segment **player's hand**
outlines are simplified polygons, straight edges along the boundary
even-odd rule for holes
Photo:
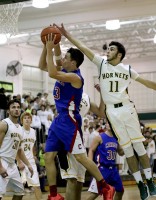
[[[53,38],[53,33],[49,34],[48,34],[47,38],[45,35],[46,46],[47,50],[49,49],[50,50],[54,49],[56,45],[55,42],[56,37],[55,33]]]
[[[94,87],[98,90],[96,91],[101,92],[101,89],[99,84],[95,84]]]
[[[24,170],[25,168],[25,166],[23,162],[19,162],[21,163],[18,163],[18,167],[20,171]]]
[[[57,28],[59,29],[63,36],[64,35],[66,37],[68,33],[67,32],[62,22],[60,27],[59,25],[58,27],[58,25],[54,23],[53,25]]]
[[[5,168],[3,167],[4,166],[0,167],[0,175],[4,178],[5,178],[9,175],[8,174]]]
[[[31,174],[31,178],[32,177],[34,173],[33,169],[31,165],[29,165],[27,166]]]

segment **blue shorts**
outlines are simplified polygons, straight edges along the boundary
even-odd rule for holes
[[[99,169],[102,174],[103,177],[106,182],[110,185],[114,187],[116,192],[123,192],[124,190],[121,178],[119,174],[119,173],[118,169],[114,166],[115,167],[108,167],[110,168],[101,166],[100,165]]]
[[[75,138],[76,138],[78,131],[80,134],[82,139],[81,122],[81,117],[79,114],[75,115],[70,115],[67,113],[61,113],[54,119],[49,129],[48,135],[46,143],[45,152],[49,152],[60,151],[63,149],[69,152],[71,152],[75,142]]]

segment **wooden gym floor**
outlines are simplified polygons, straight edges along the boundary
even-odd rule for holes
[[[123,187],[125,188],[125,192],[123,198],[123,200],[140,200],[139,192],[137,186],[135,185],[130,186],[130,185],[128,186]],[[23,200],[36,200],[34,194],[32,193],[27,193],[23,198]],[[80,199],[85,200],[86,200],[88,196],[88,193],[86,188],[84,188],[82,192],[82,198]],[[48,193],[44,193],[43,196],[42,200],[43,198],[43,200],[47,200],[47,197]],[[10,200],[13,198],[11,197],[4,197],[3,200]],[[156,197],[150,197],[149,200],[154,200],[154,199],[156,200]],[[103,199],[102,197],[98,197],[97,200],[101,200]],[[63,197],[65,194],[64,192],[62,194],[60,191],[60,193]],[[64,188],[62,189],[64,190]]]

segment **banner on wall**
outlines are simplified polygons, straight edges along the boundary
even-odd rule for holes
[[[0,88],[4,88],[6,92],[13,93],[13,83],[8,82],[0,81]]]

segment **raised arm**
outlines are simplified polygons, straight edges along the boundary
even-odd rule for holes
[[[63,82],[70,82],[73,86],[74,84],[74,87],[80,88],[82,84],[81,78],[77,75],[76,74],[71,72],[72,73],[66,73],[58,70],[55,64],[54,63],[53,56],[54,58],[53,53],[53,51],[52,50],[57,47],[56,46],[54,43],[55,39],[55,36],[53,40],[52,38],[52,34],[51,36],[49,33],[48,38],[46,42],[47,54],[47,66],[48,72],[50,77]]]
[[[44,44],[43,49],[40,57],[39,64],[39,68],[44,71],[48,71],[47,66],[46,58],[47,54],[47,50],[45,45]]]
[[[54,24],[67,39],[72,43],[79,49],[92,61],[94,57],[94,53],[84,44],[79,40],[73,37],[65,28],[63,24],[60,25],[62,26],[59,26],[55,24]]]
[[[60,71],[62,67],[62,57],[61,50],[59,42],[54,48],[54,52],[56,64],[57,70],[59,70]]]

